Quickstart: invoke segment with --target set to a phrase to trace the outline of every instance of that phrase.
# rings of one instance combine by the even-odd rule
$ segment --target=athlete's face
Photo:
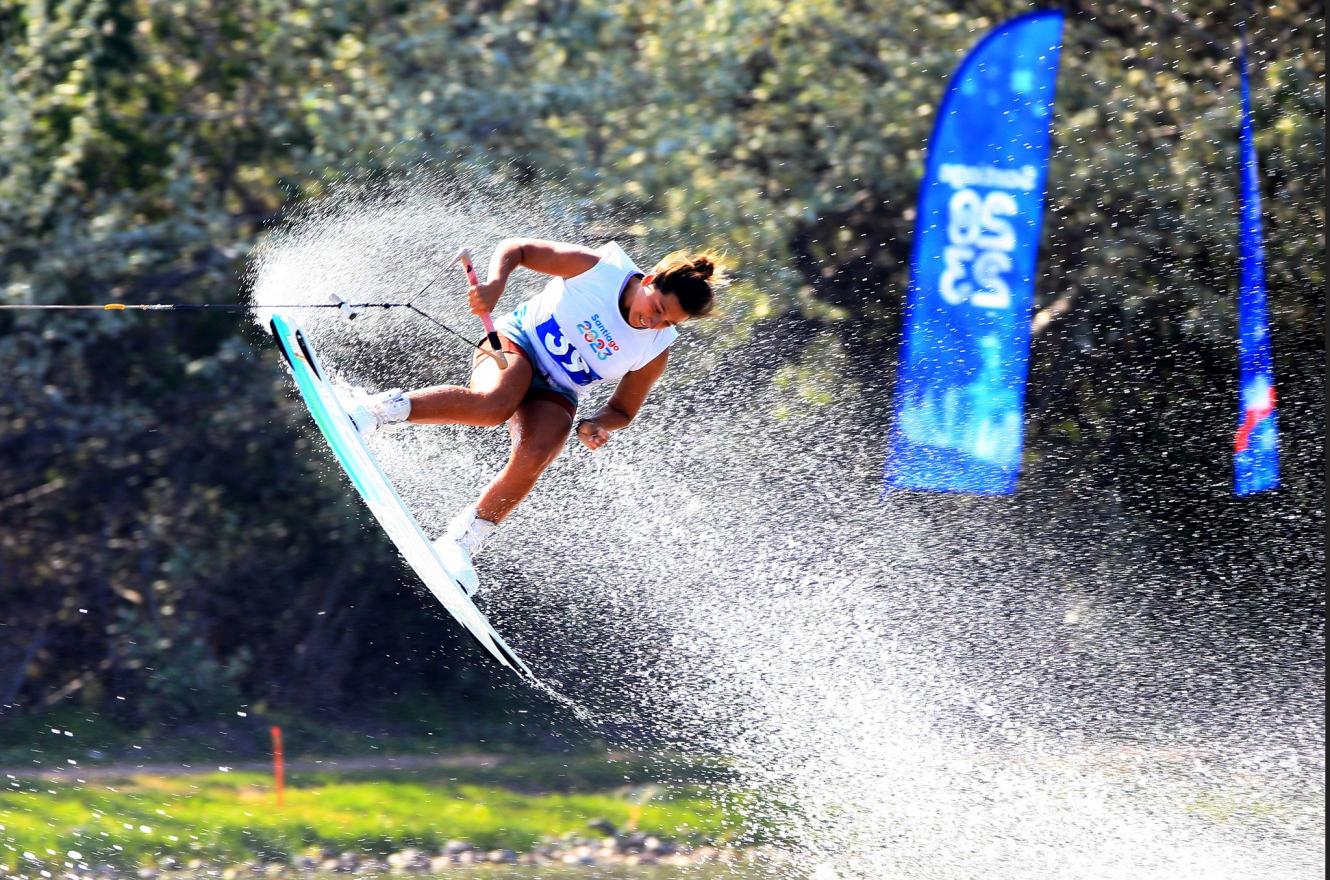
[[[655,275],[648,275],[641,280],[636,294],[633,298],[628,311],[628,322],[634,328],[648,330],[660,330],[683,323],[690,317],[680,304],[676,295],[662,292],[654,285]]]

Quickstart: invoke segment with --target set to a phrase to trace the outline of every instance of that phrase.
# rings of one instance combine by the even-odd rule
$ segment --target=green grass
[[[567,771],[561,781],[552,774],[555,763],[514,759],[494,768],[444,768],[425,771],[294,774],[288,779],[284,808],[276,808],[271,776],[254,773],[215,773],[191,776],[134,776],[118,780],[81,784],[6,780],[11,786],[0,797],[0,863],[15,869],[28,853],[47,865],[58,865],[76,851],[84,863],[134,867],[168,854],[183,861],[199,858],[212,863],[234,863],[253,858],[280,860],[320,847],[382,855],[409,846],[432,848],[456,838],[484,848],[528,849],[543,837],[586,832],[589,819],[604,818],[622,828],[633,820],[638,830],[685,840],[723,842],[736,832],[737,820],[705,797],[703,787],[686,785],[655,789],[624,785],[624,767],[601,759],[556,762]],[[589,769],[599,762],[615,768],[602,774]],[[543,778],[560,790],[539,790]],[[642,805],[644,791],[656,792]]]

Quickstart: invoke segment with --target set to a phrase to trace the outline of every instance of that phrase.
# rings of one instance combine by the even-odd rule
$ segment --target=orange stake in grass
[[[284,763],[281,727],[272,725],[271,730],[275,785],[276,805],[281,808],[284,804]]]

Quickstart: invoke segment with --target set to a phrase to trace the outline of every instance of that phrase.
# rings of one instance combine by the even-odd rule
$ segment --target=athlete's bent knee
[[[521,401],[511,402],[498,395],[485,395],[481,405],[476,409],[475,417],[477,425],[483,427],[496,427],[502,425],[513,417]]]

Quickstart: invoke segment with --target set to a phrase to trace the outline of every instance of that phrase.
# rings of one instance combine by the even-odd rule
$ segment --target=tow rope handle
[[[480,316],[486,332],[489,344],[501,369],[507,369],[508,362],[491,316],[489,312],[482,312]],[[463,247],[458,251],[450,265],[460,263],[470,286],[478,287],[480,283],[472,262],[472,247]]]

